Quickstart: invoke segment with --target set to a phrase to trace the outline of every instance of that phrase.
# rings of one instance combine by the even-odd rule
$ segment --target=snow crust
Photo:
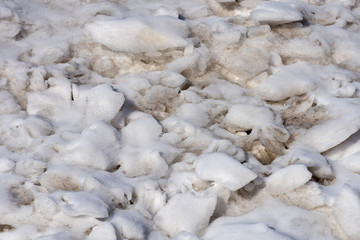
[[[211,0],[153,1],[137,0],[105,1],[57,0],[49,1],[27,0],[3,0],[0,6],[0,239],[32,240],[125,239],[174,240],[295,239],[359,239],[360,203],[360,33],[360,2],[353,0],[242,0]]]

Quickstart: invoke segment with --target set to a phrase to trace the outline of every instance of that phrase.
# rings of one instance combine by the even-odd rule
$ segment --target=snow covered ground
[[[181,240],[282,240],[330,239],[360,240],[360,2],[355,0],[180,0],[0,0],[0,239],[9,240],[114,240],[118,239]]]

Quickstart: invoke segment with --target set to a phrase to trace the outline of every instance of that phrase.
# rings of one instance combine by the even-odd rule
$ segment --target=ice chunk
[[[261,107],[255,106],[248,104],[237,104],[231,106],[224,120],[224,123],[227,128],[233,131],[244,131],[249,130],[257,126],[263,126],[269,125],[275,122],[275,117],[272,111],[265,107]]]
[[[114,166],[116,159],[116,154],[118,153],[120,146],[117,133],[115,129],[107,123],[103,122],[98,122],[85,129],[79,137],[75,139],[64,144],[63,148],[60,149],[60,154],[55,158],[59,161],[63,161],[68,164],[73,165],[81,165],[103,170],[108,169]]]
[[[74,239],[72,238],[70,233],[66,231],[60,231],[52,234],[50,234],[44,235],[36,238],[36,240],[55,240],[70,239]]]
[[[10,191],[11,187],[14,186],[19,186],[22,180],[23,179],[18,176],[13,174],[1,174],[0,177],[0,183],[2,187],[1,189],[0,187],[0,194],[1,198],[0,199],[0,213],[11,213],[14,208],[16,204],[12,198]]]
[[[336,160],[340,160],[345,159],[358,152],[360,148],[360,131],[357,131],[356,133],[352,135],[345,141],[331,149],[324,153],[325,156],[331,159]]]
[[[303,164],[311,171],[313,175],[319,178],[326,179],[332,179],[335,177],[333,172],[326,158],[319,153],[315,152],[308,151],[300,149],[289,149],[285,155],[274,160],[273,163],[285,166],[292,164]]]
[[[140,185],[139,183],[136,188],[137,204],[141,205],[145,208],[150,212],[155,215],[159,210],[165,206],[167,198],[165,193],[160,189],[158,185],[155,181],[148,180],[146,181],[142,181]]]
[[[115,116],[118,112],[122,106],[125,100],[124,95],[118,92],[109,85],[105,84],[101,84],[89,90],[83,90],[76,87],[76,85],[72,85],[73,91],[74,104],[78,109],[84,113],[85,119],[91,123],[98,120],[111,121]]]
[[[76,168],[72,166],[50,165],[45,173],[41,174],[38,179],[41,186],[45,188],[48,192],[52,192],[58,190],[73,191],[77,191],[81,190],[84,180],[87,174],[86,171]]]
[[[212,222],[210,226],[207,229],[202,239],[207,240],[228,240],[257,239],[261,240],[266,239],[282,239],[290,240],[297,239],[327,239],[335,240],[331,233],[323,215],[305,210],[294,206],[288,206],[277,200],[268,197],[262,204],[252,211],[237,217],[221,217]]]
[[[40,214],[44,219],[52,219],[54,215],[58,213],[60,210],[60,208],[55,201],[52,196],[47,196],[44,194],[39,194],[34,201],[34,205],[36,212]]]
[[[166,175],[168,168],[168,166],[166,162],[158,151],[143,151],[139,153],[135,150],[127,150],[123,149],[123,150],[120,154],[120,165],[121,165],[120,169],[126,176],[131,177],[147,175],[154,178],[160,178]]]
[[[313,70],[311,66],[307,63],[303,62],[298,63],[280,68],[275,74],[271,76],[260,84],[255,90],[259,96],[266,100],[277,101],[293,96],[302,94],[307,93],[312,90],[316,88],[316,80],[313,76]]]
[[[96,218],[105,218],[109,216],[107,207],[106,203],[99,198],[92,194],[83,192],[67,192],[63,194],[56,192],[56,195],[60,195],[60,200],[59,198],[58,202],[63,212],[67,215],[76,217],[77,216],[92,216]]]
[[[47,167],[47,163],[37,160],[29,158],[30,159],[23,159],[19,161],[16,162],[15,172],[20,175],[22,175],[26,177],[29,177],[33,175],[37,176],[44,172]]]
[[[148,227],[149,229],[148,223],[144,216],[135,211],[124,210],[122,211],[117,211],[111,216],[110,221],[125,238],[139,240],[146,239],[149,231]]]
[[[87,240],[103,240],[106,235],[106,240],[117,240],[115,230],[112,224],[108,222],[103,222],[103,223],[94,227],[88,237]]]
[[[292,7],[290,3],[273,1],[266,1],[260,5],[255,8],[251,13],[251,18],[257,22],[261,24],[281,24],[293,22],[298,21],[302,21],[303,17],[302,13],[294,7]]]
[[[181,232],[177,235],[176,236],[176,237],[172,239],[174,240],[202,240],[195,235],[191,233],[184,231],[183,231]]]
[[[1,91],[0,94],[0,106],[1,104],[0,114],[8,114],[18,112],[21,108],[15,100],[13,95],[6,91]]]
[[[144,115],[132,121],[125,127],[121,131],[122,137],[122,141],[125,143],[130,144],[134,146],[148,146],[154,144],[159,138],[162,132],[162,128],[156,120],[150,115]]]
[[[324,152],[346,140],[346,139],[359,130],[360,126],[357,120],[360,115],[357,105],[347,104],[340,104],[334,109],[337,109],[338,119],[331,119],[323,123],[314,126],[300,136],[291,144],[291,148],[309,148],[319,152]]]
[[[77,119],[77,113],[71,112],[73,118],[69,119],[68,114],[71,107],[71,87],[70,83],[66,80],[62,79],[51,78],[48,80],[48,84],[50,81],[53,86],[44,91],[39,91],[29,92],[27,96],[27,112],[30,114],[39,115],[45,118],[50,119],[54,121],[62,121],[67,122],[71,120]]]
[[[186,231],[191,233],[198,234],[206,227],[213,212],[215,208],[216,204],[216,196],[202,197],[196,196],[190,193],[186,193],[182,194],[178,194],[172,197],[169,201],[157,214],[154,219],[156,224],[163,230],[168,233],[172,238],[182,231]]]
[[[62,43],[64,44],[60,44],[57,46],[47,46],[41,45],[37,46],[32,49],[32,57],[30,61],[35,64],[38,65],[46,65],[51,64],[58,63],[65,59],[66,59],[66,55],[68,54],[68,47],[67,43]]]
[[[219,153],[214,153],[201,155],[199,159],[196,160],[195,165],[195,170],[197,177],[203,180],[210,181],[215,181],[215,182],[223,185],[232,191],[235,191],[241,188],[257,177],[257,175],[253,172],[244,166],[239,162],[228,155],[227,154],[218,152]]]
[[[178,117],[183,119],[193,124],[195,125],[193,126],[205,127],[209,124],[210,120],[208,115],[205,110],[201,105],[197,104],[194,104],[186,103],[177,108],[176,114]]]
[[[0,173],[4,173],[8,171],[9,171],[14,168],[15,164],[14,162],[7,158],[1,157],[0,160]]]
[[[360,151],[357,152],[347,157],[341,161],[345,168],[354,172],[360,174],[360,160],[359,162],[360,156]]]
[[[165,16],[153,17],[147,16],[149,17],[139,17],[114,20],[115,19],[99,21],[86,25],[86,29],[89,31],[93,41],[100,43],[115,51],[126,51],[135,53],[151,51],[156,51],[174,47],[184,47],[189,44],[185,39],[189,33],[187,25],[185,22],[172,17]]]
[[[31,224],[26,224],[16,227],[16,229],[12,229],[12,231],[6,231],[6,229],[4,229],[5,231],[0,232],[0,237],[1,239],[12,240],[26,240],[30,237],[36,240],[60,240],[60,238],[46,238],[42,239],[41,237],[35,238],[35,237],[37,234],[37,230],[35,226]],[[69,239],[69,235],[63,235],[64,238],[61,239]]]
[[[311,179],[312,175],[307,169],[304,165],[290,165],[275,172],[270,176],[266,180],[266,187],[268,192],[275,195],[289,192],[303,185]]]
[[[360,234],[360,230],[358,226],[360,219],[360,198],[359,193],[347,185],[341,191],[339,195],[336,199],[333,209],[333,214],[336,220],[341,227],[346,233],[351,240],[355,240],[359,238]]]
[[[97,195],[101,196],[102,199],[106,199],[107,201],[117,205],[125,207],[130,204],[133,197],[133,187],[126,182],[124,177],[120,174],[114,174],[107,172],[103,171],[99,171],[93,176],[89,176],[85,178],[83,190],[91,192],[96,192]]]
[[[290,237],[275,231],[274,229],[263,223],[243,223],[241,224],[231,224],[225,225],[220,228],[214,233],[209,232],[205,235],[204,240],[234,240],[241,239],[262,240],[267,239],[286,240],[290,240],[294,239]],[[241,236],[241,238],[238,237]]]
[[[156,10],[154,14],[154,16],[170,16],[176,18],[178,18],[179,14],[179,11],[177,9],[165,7],[163,6],[162,6]]]

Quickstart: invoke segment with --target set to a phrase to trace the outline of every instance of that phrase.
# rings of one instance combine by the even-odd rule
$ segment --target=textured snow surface
[[[120,239],[143,240],[245,240],[322,239],[358,240],[360,235],[360,50],[360,2],[353,0],[181,0],[127,0],[117,1],[91,0],[1,0],[0,8],[0,240],[116,240]]]

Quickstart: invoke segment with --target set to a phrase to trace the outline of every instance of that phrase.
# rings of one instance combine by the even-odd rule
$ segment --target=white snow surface
[[[242,0],[151,0],[93,1],[73,0],[2,0],[0,7],[0,239],[13,240],[115,240],[119,239],[182,240],[328,239],[359,240],[360,195],[360,2],[353,0]]]

